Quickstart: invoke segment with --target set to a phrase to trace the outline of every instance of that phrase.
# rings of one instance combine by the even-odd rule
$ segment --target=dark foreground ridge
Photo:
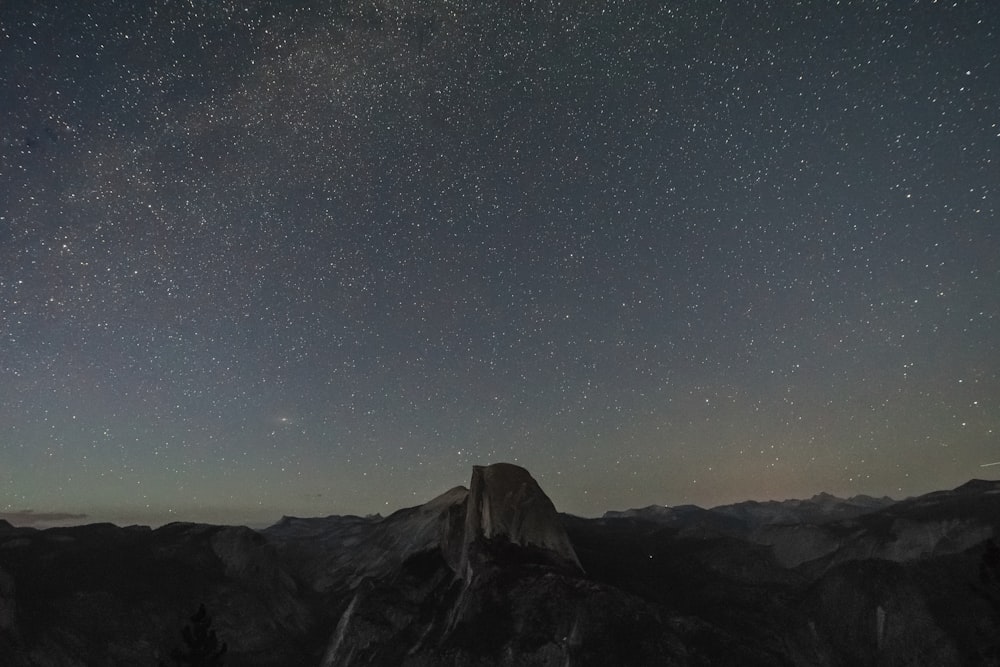
[[[527,470],[507,463],[474,468],[469,488],[458,486],[424,504],[381,517],[286,518],[268,529],[177,523],[153,529],[102,524],[43,530],[0,524],[0,666],[166,665],[195,652],[198,618],[217,664],[232,666],[497,665],[1000,665],[1000,481],[973,480],[955,489],[901,501],[860,496],[843,500],[822,493],[808,500],[738,504],[708,510],[692,506],[627,510],[591,520],[560,514]]]

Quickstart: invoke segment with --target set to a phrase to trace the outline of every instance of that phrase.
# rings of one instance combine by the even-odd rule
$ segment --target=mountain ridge
[[[1000,525],[1000,481],[972,480],[955,488],[897,501],[860,496],[841,500],[825,493],[801,500],[744,503],[714,508],[653,506],[586,518],[560,513],[527,470],[503,464],[473,468],[469,486],[455,486],[422,504],[381,516],[284,517],[265,529],[178,522],[155,528],[94,524],[63,528],[0,526],[0,663],[12,667],[156,664],[176,644],[179,628],[200,602],[207,606],[234,665],[411,666],[618,665],[823,665],[886,664],[996,665],[1000,650],[989,638],[1000,636],[1000,575],[988,576]]]

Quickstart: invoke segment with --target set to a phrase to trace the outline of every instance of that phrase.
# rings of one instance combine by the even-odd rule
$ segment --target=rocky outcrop
[[[306,587],[323,592],[345,582],[353,590],[365,579],[392,576],[410,557],[430,551],[438,552],[452,572],[467,576],[472,565],[488,561],[502,551],[508,559],[513,548],[519,558],[580,571],[580,564],[553,504],[527,470],[510,463],[474,467],[469,488],[457,486],[421,505],[400,510],[383,519],[372,520],[353,517],[331,517],[316,520],[287,518],[263,532],[276,543],[279,552],[301,562],[294,569]],[[298,547],[306,540],[323,544],[324,548],[301,551]]]
[[[566,565],[581,569],[580,563],[553,504],[526,469],[512,464],[499,463],[488,466],[474,466],[465,516],[462,558],[460,562],[460,571],[468,577],[480,558],[488,557],[490,543],[508,544],[530,549],[539,557],[555,565]]]

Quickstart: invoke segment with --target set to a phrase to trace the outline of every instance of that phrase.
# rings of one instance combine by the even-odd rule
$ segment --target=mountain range
[[[176,522],[156,529],[98,524],[42,530],[0,522],[0,664],[12,667],[57,667],[219,663],[183,662],[191,652],[192,623],[211,623],[213,636],[226,644],[225,666],[565,665],[1000,665],[1000,482],[983,480],[905,500],[859,496],[843,500],[823,493],[806,500],[740,503],[715,508],[650,506],[586,518],[559,513],[529,472],[515,465],[474,466],[469,487],[458,486],[423,504],[381,516],[286,517],[264,530]]]

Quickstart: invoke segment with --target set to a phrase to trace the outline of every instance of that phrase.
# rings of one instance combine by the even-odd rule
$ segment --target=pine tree
[[[196,613],[190,617],[190,623],[185,626],[182,632],[182,638],[185,645],[183,649],[174,649],[170,654],[175,665],[193,667],[222,667],[228,647],[224,641],[220,644],[215,630],[211,628],[211,619],[202,603]],[[166,667],[162,660],[159,667]]]
[[[985,549],[980,561],[979,572],[980,585],[974,589],[977,594],[987,602],[993,611],[993,636],[987,638],[984,659],[984,664],[1000,665],[1000,549],[994,540],[990,539],[986,544]]]

